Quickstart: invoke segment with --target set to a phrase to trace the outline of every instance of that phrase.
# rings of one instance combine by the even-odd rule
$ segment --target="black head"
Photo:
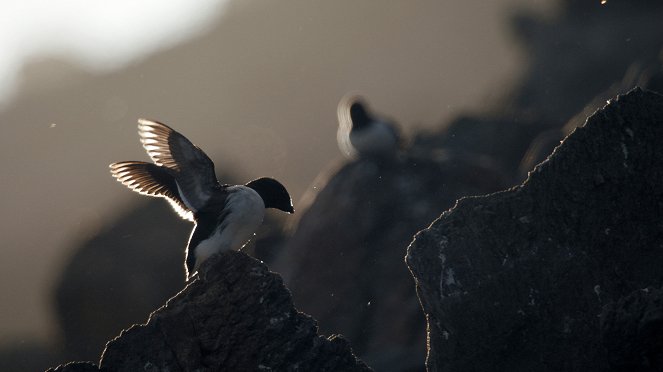
[[[292,204],[292,200],[289,194],[283,185],[275,179],[266,177],[254,180],[246,184],[246,186],[251,188],[257,192],[262,198],[266,208],[275,208],[288,213],[294,213],[294,208]]]
[[[359,130],[368,126],[373,119],[366,109],[365,105],[361,101],[357,100],[358,101],[353,102],[349,109],[350,113],[350,117],[352,122],[352,128]]]

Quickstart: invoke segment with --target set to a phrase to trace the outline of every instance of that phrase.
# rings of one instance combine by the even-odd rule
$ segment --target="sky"
[[[227,0],[197,0],[194,8],[191,1],[183,0],[160,1],[156,0],[116,0],[112,1],[74,0],[51,1],[45,0],[0,0],[0,48],[3,52],[0,61],[0,103],[5,102],[10,98],[18,82],[19,72],[25,62],[38,55],[62,56],[91,71],[105,71],[121,68],[130,62],[179,43],[203,32],[219,17]]]

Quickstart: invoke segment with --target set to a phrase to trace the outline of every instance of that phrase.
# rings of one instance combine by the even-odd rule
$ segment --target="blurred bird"
[[[110,170],[113,177],[132,190],[144,195],[165,198],[181,217],[195,223],[187,245],[185,265],[188,280],[197,270],[202,262],[213,254],[227,250],[240,250],[250,239],[263,220],[265,208],[275,208],[288,213],[294,212],[291,198],[283,185],[273,178],[260,178],[243,185],[221,185],[216,177],[213,163],[207,155],[180,133],[161,123],[144,119],[138,119],[138,129],[141,142],[154,163],[135,161],[127,161],[110,164]]]
[[[399,131],[394,123],[372,115],[361,97],[356,95],[349,95],[340,100],[337,110],[339,125],[337,133],[337,139],[340,150],[346,157],[351,158],[358,156],[390,156],[396,153],[400,145],[401,140]]]

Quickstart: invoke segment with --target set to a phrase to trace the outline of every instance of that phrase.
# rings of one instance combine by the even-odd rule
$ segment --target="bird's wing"
[[[193,213],[185,204],[180,197],[175,179],[171,173],[167,168],[150,163],[133,161],[126,161],[110,164],[110,170],[113,177],[132,190],[141,194],[150,196],[166,198],[171,205],[179,215],[183,218],[193,222]]]
[[[188,208],[195,212],[201,209],[219,186],[214,169],[214,165],[210,158],[199,148],[190,142],[186,137],[162,123],[145,119],[139,119],[138,129],[141,142],[148,154],[156,164],[174,170],[176,183],[181,199]]]

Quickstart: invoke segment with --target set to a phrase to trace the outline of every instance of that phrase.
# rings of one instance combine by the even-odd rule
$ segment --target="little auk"
[[[165,198],[181,217],[195,223],[187,245],[185,265],[187,280],[197,271],[201,263],[213,254],[227,250],[240,250],[249,240],[262,222],[266,208],[275,208],[288,213],[294,213],[291,197],[284,186],[273,178],[260,178],[243,185],[230,185],[220,184],[216,177],[213,163],[205,153],[181,134],[162,123],[145,119],[138,119],[138,130],[141,143],[154,163],[135,161],[127,161],[110,164],[110,173],[120,182],[132,190],[144,195]]]
[[[373,115],[369,110],[361,97],[356,95],[348,95],[339,102],[337,110],[339,125],[337,133],[337,139],[340,150],[347,158],[353,158],[357,156],[389,156],[395,154],[400,145],[400,135],[398,130],[394,123],[385,119]]]

